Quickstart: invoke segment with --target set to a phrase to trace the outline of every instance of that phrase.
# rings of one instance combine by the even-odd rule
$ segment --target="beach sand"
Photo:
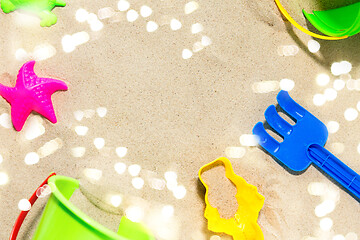
[[[295,175],[287,171],[270,156],[247,140],[255,123],[264,120],[264,111],[270,104],[276,104],[276,95],[281,88],[289,89],[292,97],[325,124],[333,121],[326,147],[354,170],[360,172],[360,157],[358,152],[360,124],[356,116],[359,96],[355,80],[360,78],[359,55],[360,34],[341,41],[315,40],[322,46],[317,53],[310,53],[307,46],[311,38],[284,22],[273,0],[245,1],[241,0],[207,1],[200,0],[185,7],[186,1],[129,1],[130,7],[138,13],[144,4],[152,9],[152,14],[146,17],[140,16],[133,22],[127,21],[126,12],[117,8],[118,1],[105,0],[101,1],[69,0],[66,8],[54,8],[59,21],[51,28],[41,28],[37,19],[20,13],[0,14],[2,34],[0,41],[0,65],[1,83],[11,86],[15,83],[17,72],[26,60],[36,57],[35,72],[42,77],[52,77],[66,81],[69,91],[55,93],[52,98],[58,120],[55,125],[38,115],[31,114],[22,132],[17,132],[5,123],[11,108],[5,100],[0,100],[0,153],[3,159],[0,165],[0,173],[9,177],[0,187],[0,239],[7,239],[19,212],[18,201],[29,197],[50,172],[80,179],[81,186],[71,199],[74,204],[99,222],[116,232],[122,214],[126,213],[148,225],[156,235],[157,239],[180,240],[232,239],[228,236],[208,231],[204,214],[204,189],[198,179],[198,170],[205,164],[221,156],[229,157],[236,173],[249,183],[256,186],[266,200],[258,220],[266,240],[332,239],[339,234],[349,240],[360,238],[359,203],[312,166],[301,174]],[[234,212],[233,187],[223,176],[222,170],[211,173],[210,193],[216,206],[221,206],[221,215],[229,217]],[[306,28],[315,31],[302,16],[301,9],[318,10],[345,5],[348,1],[286,1],[282,0],[284,5],[293,18]],[[30,212],[17,239],[31,239],[47,198],[40,198]],[[351,73],[335,77],[331,71],[332,63],[346,60],[352,64]],[[79,22],[75,16],[79,8],[106,18],[87,22]],[[24,160],[29,152],[36,152],[40,158],[38,163],[28,166]],[[334,83],[348,85],[343,88],[326,95],[329,101],[323,101],[325,90],[334,88]],[[349,108],[354,109],[356,119],[352,121],[345,120],[344,113]],[[111,197],[120,195],[124,198],[120,206],[111,206]],[[314,209],[326,200],[330,201],[329,212]],[[316,78],[320,74],[327,74],[328,78],[319,85]],[[72,45],[75,37],[78,42],[77,46]]]

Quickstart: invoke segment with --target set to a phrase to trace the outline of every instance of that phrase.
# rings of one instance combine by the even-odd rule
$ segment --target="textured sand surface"
[[[152,8],[152,14],[145,18],[140,15],[134,22],[128,22],[125,12],[118,11],[116,0],[90,1],[68,1],[67,7],[53,9],[59,18],[57,24],[49,28],[40,28],[38,19],[18,13],[0,14],[1,29],[0,48],[0,82],[7,85],[14,84],[18,70],[25,61],[31,58],[23,52],[31,53],[39,44],[46,44],[48,51],[34,54],[37,59],[46,56],[34,66],[38,76],[57,78],[67,82],[69,91],[55,93],[52,98],[59,123],[54,124],[32,113],[21,133],[5,126],[10,107],[5,100],[0,100],[0,153],[3,159],[0,165],[1,176],[7,175],[9,181],[0,186],[0,240],[7,239],[19,211],[18,206],[19,199],[28,198],[51,171],[81,180],[81,188],[71,197],[76,206],[101,223],[115,231],[124,212],[144,221],[156,234],[157,239],[178,240],[213,240],[230,238],[224,235],[208,232],[203,214],[204,204],[204,190],[197,177],[199,167],[221,156],[229,157],[236,173],[255,186],[265,198],[265,203],[258,219],[266,240],[332,239],[339,234],[350,240],[360,238],[360,207],[358,202],[312,166],[300,175],[292,175],[259,148],[248,145],[244,139],[256,122],[263,121],[266,107],[275,103],[280,81],[286,78],[296,83],[290,92],[292,97],[326,124],[332,120],[339,124],[338,130],[330,134],[326,147],[356,171],[360,173],[360,156],[358,152],[360,126],[358,117],[352,121],[345,120],[344,113],[349,107],[356,111],[360,99],[359,88],[353,80],[360,79],[360,34],[341,41],[318,41],[322,46],[316,54],[309,52],[307,45],[310,38],[284,22],[272,0],[247,1],[243,0],[197,1],[199,8],[186,15],[183,9],[187,1],[129,0],[130,8],[140,13],[140,9],[144,4]],[[225,216],[230,216],[236,202],[230,200],[232,187],[223,177],[223,171],[211,172],[211,194]],[[292,1],[282,1],[289,12],[300,24],[314,31],[301,14],[301,9],[325,9],[357,1]],[[31,239],[46,201],[41,198],[31,210],[18,239]],[[111,7],[115,12],[110,18],[100,19],[103,25],[93,20],[93,31],[88,22],[79,22],[75,17],[79,8],[98,15],[99,9]],[[337,91],[336,99],[318,106],[312,101],[341,78],[348,85]],[[346,60],[352,64],[350,75],[334,76],[331,72],[332,63]],[[85,42],[71,50],[62,37],[84,31]],[[330,213],[316,215],[315,208],[327,199],[336,204]],[[39,162],[28,166],[24,160],[29,152],[37,152],[40,156]],[[316,77],[323,72],[331,78],[323,87],[317,84]],[[117,207],[111,205],[111,196],[122,195],[123,202]],[[147,21],[155,21],[159,27],[153,32],[147,32]],[[174,18],[181,22],[181,29],[172,30],[169,23]],[[204,27],[200,33],[191,33],[191,25],[199,23]],[[183,58],[183,49],[190,49],[194,54],[188,59]],[[324,191],[323,196],[313,195],[317,185]],[[296,55],[282,57],[284,49]],[[51,57],[48,52],[55,50]]]

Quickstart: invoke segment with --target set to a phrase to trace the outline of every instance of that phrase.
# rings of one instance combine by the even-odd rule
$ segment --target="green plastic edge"
[[[130,240],[129,238],[125,238],[117,234],[94,220],[88,216],[74,205],[68,200],[67,200],[59,190],[56,185],[56,181],[62,180],[69,181],[77,185],[76,189],[77,188],[79,187],[79,181],[69,177],[61,176],[57,175],[50,178],[49,177],[48,183],[52,190],[52,193],[62,205],[76,217],[85,225],[87,225],[99,233],[104,235],[108,235],[110,237],[115,239],[116,240]]]
[[[347,36],[351,36],[356,34],[360,32],[360,2],[347,6],[341,8],[347,8],[352,7],[359,8],[358,14],[355,18],[354,23],[347,29],[342,31],[333,27],[329,25],[320,18],[315,14],[316,11],[313,12],[313,14],[307,13],[303,8],[303,13],[313,26],[315,27],[321,32],[327,35],[337,37]],[[331,9],[333,10],[327,10],[329,11],[333,11],[337,9]]]

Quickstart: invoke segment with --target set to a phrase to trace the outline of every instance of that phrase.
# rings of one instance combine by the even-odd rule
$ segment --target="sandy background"
[[[139,13],[142,5],[148,5],[153,11],[149,18],[140,16],[133,23],[127,20],[126,13],[117,9],[117,1],[110,0],[96,1],[69,1],[66,7],[53,10],[59,18],[58,23],[50,28],[40,28],[38,20],[18,13],[1,14],[0,63],[1,82],[6,85],[14,84],[18,70],[25,61],[31,58],[41,59],[42,54],[34,53],[36,46],[46,46],[45,57],[35,65],[36,74],[65,80],[70,91],[53,94],[53,101],[58,120],[56,126],[33,113],[20,134],[5,123],[11,109],[4,99],[0,101],[0,153],[3,159],[0,165],[0,172],[8,177],[8,181],[0,186],[0,239],[7,239],[19,211],[18,200],[28,197],[51,171],[81,180],[81,188],[71,200],[88,214],[116,232],[121,216],[129,206],[144,212],[142,220],[154,231],[158,239],[181,240],[232,239],[226,236],[208,232],[203,214],[204,204],[204,190],[198,180],[197,173],[201,166],[221,156],[229,156],[235,172],[257,187],[260,193],[265,196],[265,204],[258,218],[266,239],[342,239],[353,240],[360,237],[360,203],[340,189],[312,166],[300,175],[292,175],[275,162],[269,155],[239,139],[244,139],[256,122],[265,120],[263,114],[267,106],[276,103],[275,98],[279,88],[279,81],[286,78],[296,83],[290,93],[292,97],[326,124],[331,120],[339,123],[339,130],[330,134],[326,147],[356,171],[360,172],[359,147],[359,118],[348,122],[343,115],[347,107],[356,109],[359,99],[359,92],[345,87],[337,92],[337,98],[320,106],[314,105],[314,96],[333,86],[334,81],[340,77],[331,74],[331,63],[347,60],[352,64],[351,77],[347,75],[341,77],[344,81],[360,78],[359,57],[359,35],[340,41],[318,41],[321,45],[320,51],[314,54],[309,52],[307,44],[311,38],[285,24],[272,0],[247,1],[208,1],[198,0],[198,9],[188,14],[183,13],[186,1],[129,1],[130,7]],[[224,178],[221,169],[210,173],[211,200],[224,216],[231,216],[237,203],[230,199],[234,193],[233,186]],[[301,9],[325,9],[355,1],[292,1],[283,4],[300,24],[312,30],[301,14]],[[89,23],[76,21],[78,8],[97,15],[99,10],[109,7],[116,11],[112,17],[101,20],[103,28],[93,31]],[[30,239],[46,200],[41,198],[33,207],[18,239]],[[90,39],[69,52],[65,45],[63,36],[85,31]],[[329,195],[336,207],[324,216],[317,216],[315,210]],[[130,203],[114,207],[108,202],[111,194],[124,194]],[[182,50],[200,46],[202,37],[207,45],[187,59],[182,58]],[[27,165],[24,160],[29,152],[36,152],[40,157],[39,163]],[[329,83],[323,87],[317,84],[316,78],[322,72],[331,77]],[[168,25],[173,17],[181,22],[183,27],[175,31]],[[155,21],[160,27],[153,32],[147,32],[147,21]],[[204,29],[195,35],[191,31],[191,25],[201,23]],[[324,190],[323,196],[316,196],[311,190],[315,185]],[[89,128],[83,137],[75,131],[79,125]],[[284,47],[289,46],[294,56],[282,56]],[[105,142],[103,147],[100,139],[96,148],[94,138],[102,138]],[[125,164],[127,168],[123,174],[119,168]],[[137,164],[141,167],[140,174],[136,173]]]

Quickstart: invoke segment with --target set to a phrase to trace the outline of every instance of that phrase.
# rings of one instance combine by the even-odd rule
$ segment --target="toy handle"
[[[21,226],[23,222],[29,211],[21,211],[15,223],[13,228],[9,239],[11,240],[15,240],[16,239]],[[30,198],[29,201],[31,204],[32,207],[33,205],[38,198],[36,194],[37,190],[42,187],[46,184],[48,183],[48,179],[53,176],[57,174],[54,173],[51,173],[45,180],[35,191]]]
[[[308,149],[308,155],[311,160],[314,164],[320,168],[345,188],[353,195],[360,201],[360,175],[358,174],[341,161],[327,150],[323,147],[317,144],[312,144]]]

